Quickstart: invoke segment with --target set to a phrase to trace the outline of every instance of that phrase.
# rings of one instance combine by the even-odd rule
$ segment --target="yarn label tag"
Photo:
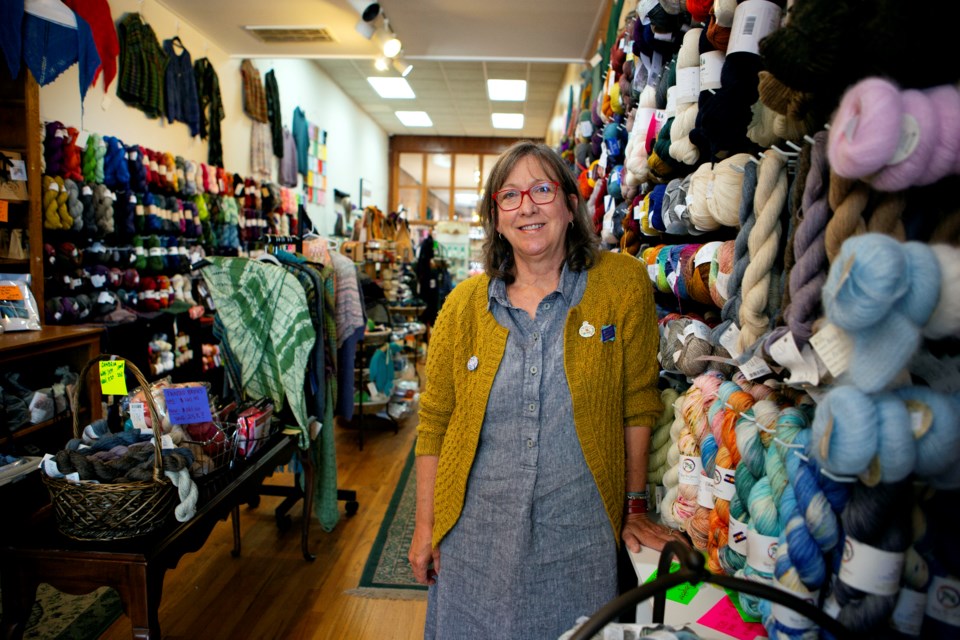
[[[772,603],[772,614],[776,620],[790,628],[798,630],[808,629],[813,626],[813,622],[809,619],[790,608],[776,603]],[[820,596],[818,591],[803,593],[796,592],[788,588],[777,580],[773,580],[772,584],[785,592],[802,600],[816,607]]]
[[[131,402],[129,408],[129,412],[132,424],[136,428],[141,431],[151,431],[151,428],[146,424],[145,417],[145,406],[143,402]]]
[[[960,627],[960,581],[939,576],[933,578],[927,597],[926,616],[952,627]]]
[[[653,283],[656,283],[657,279],[657,268],[656,264],[647,265],[648,276]],[[639,207],[636,209],[639,210]]]
[[[709,329],[706,324],[697,320],[692,320],[688,326],[684,330],[681,336],[682,342],[685,344],[690,336],[706,341],[709,341]]]
[[[44,473],[51,478],[62,478],[63,475],[60,471],[52,454],[46,453],[41,462]]]
[[[661,513],[661,504],[665,494],[665,487],[659,484],[655,486],[655,499],[654,504],[656,513]]]
[[[718,272],[716,279],[716,286],[717,292],[721,298],[725,301],[729,298],[728,288],[731,275],[727,273]]]
[[[667,101],[665,110],[666,120],[675,117],[676,113],[677,102],[676,95],[677,93],[675,85],[668,88],[667,95]]]
[[[718,241],[714,241],[705,244],[697,251],[694,257],[694,267],[697,268],[705,264],[709,265],[712,261],[717,251],[723,243]]]
[[[778,545],[778,538],[776,537],[763,535],[751,529],[748,533],[748,543],[747,564],[757,571],[763,573],[772,574],[774,570],[776,556]]]
[[[125,360],[116,360],[108,361],[104,360],[99,362],[99,370],[101,390],[104,395],[127,395],[127,388],[125,376]]]
[[[820,382],[815,362],[806,360],[797,347],[795,340],[790,331],[777,340],[770,346],[769,353],[779,364],[789,369],[792,375],[785,381],[792,385],[798,385],[807,384],[815,386]]]
[[[731,501],[736,493],[735,484],[735,470],[718,466],[716,466],[713,479],[714,485],[713,489],[715,498]]]
[[[700,89],[700,70],[699,66],[682,68],[677,69],[676,76],[677,81],[675,95],[677,105],[685,105],[694,103],[698,101]]]
[[[838,377],[848,369],[853,349],[853,342],[850,336],[837,326],[828,322],[823,328],[811,337],[810,343],[829,371],[834,377]]]
[[[924,614],[927,604],[927,594],[904,587],[900,590],[895,608],[890,619],[891,625],[894,629],[906,635],[915,637],[920,635]]]
[[[163,389],[169,419],[172,424],[191,424],[211,422],[212,418],[207,390],[203,385],[193,387],[172,387]]]
[[[713,487],[714,483],[712,478],[705,475],[701,475],[699,481],[699,489],[697,499],[699,505],[707,509],[712,509],[714,506],[714,500]]]
[[[895,165],[907,159],[915,150],[919,141],[920,135],[920,128],[914,116],[906,112],[902,117],[898,146],[894,154],[886,165]]]
[[[690,456],[680,455],[678,471],[678,481],[680,485],[695,486],[699,486],[702,475],[702,464],[700,456]]]
[[[739,343],[740,329],[732,322],[727,329],[723,333],[719,339],[720,344],[730,353],[731,357],[735,359],[739,357],[742,353],[739,347]]]
[[[701,91],[708,90],[715,90],[721,88],[721,77],[722,69],[725,59],[725,55],[723,51],[716,50],[700,54],[699,81],[699,86]]]
[[[748,362],[739,367],[740,370],[749,381],[772,373],[771,369],[761,357],[757,356],[753,356]]]
[[[905,557],[903,553],[890,552],[875,548],[860,542],[848,535],[844,542],[843,556],[838,577],[849,586],[871,594],[888,596],[896,594],[900,586],[900,579]]]
[[[759,55],[759,42],[779,27],[782,13],[780,7],[773,3],[766,0],[747,0],[737,6],[735,13],[727,50],[727,55],[737,52],[744,52]]]
[[[648,13],[659,3],[658,0],[641,0],[641,1],[636,10],[637,15],[640,17],[644,24],[648,24],[649,20],[647,18]]]
[[[749,526],[736,518],[732,514],[729,521],[728,540],[728,544],[731,549],[742,556],[746,556],[748,552],[747,535]]]

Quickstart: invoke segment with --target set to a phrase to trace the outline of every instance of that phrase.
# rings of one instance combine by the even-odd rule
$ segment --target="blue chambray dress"
[[[504,281],[492,280],[488,290],[489,306],[496,320],[511,332],[491,391],[460,519],[440,544],[441,568],[436,584],[429,588],[425,639],[554,639],[573,626],[578,616],[589,615],[616,596],[616,542],[598,490],[585,460],[574,427],[571,396],[564,371],[563,342],[565,320],[569,309],[579,303],[586,287],[588,272],[572,272],[564,266],[558,288],[539,304],[535,320],[508,302]]]

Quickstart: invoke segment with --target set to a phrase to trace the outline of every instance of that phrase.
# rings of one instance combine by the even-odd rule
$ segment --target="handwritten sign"
[[[104,395],[127,395],[127,389],[125,375],[125,360],[116,360],[114,361],[99,361],[99,369],[101,390]]]
[[[9,206],[7,200],[0,200],[0,222],[8,222],[9,209],[8,208]]]
[[[212,421],[208,395],[206,388],[199,386],[197,387],[176,387],[163,389],[170,422],[174,424],[194,424]]]
[[[671,588],[666,592],[666,598],[670,600],[684,605],[688,605],[696,595],[699,590],[699,585],[693,585],[685,583]],[[680,565],[672,562],[669,573],[673,573],[679,570]],[[657,571],[654,571],[650,577],[644,583],[649,583],[655,580],[657,576]]]
[[[731,601],[729,597],[724,597],[697,621],[700,624],[728,635],[739,640],[753,640],[758,637],[763,638],[767,636],[766,632],[762,624],[744,621]]]

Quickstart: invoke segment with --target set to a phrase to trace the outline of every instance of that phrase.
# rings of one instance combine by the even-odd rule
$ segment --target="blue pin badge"
[[[603,343],[615,341],[616,336],[616,332],[615,325],[603,325],[601,328],[601,340]]]

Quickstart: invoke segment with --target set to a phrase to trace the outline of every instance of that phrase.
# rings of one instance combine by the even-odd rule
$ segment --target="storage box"
[[[0,200],[28,201],[27,175],[25,163],[20,153],[15,151],[0,149]]]

